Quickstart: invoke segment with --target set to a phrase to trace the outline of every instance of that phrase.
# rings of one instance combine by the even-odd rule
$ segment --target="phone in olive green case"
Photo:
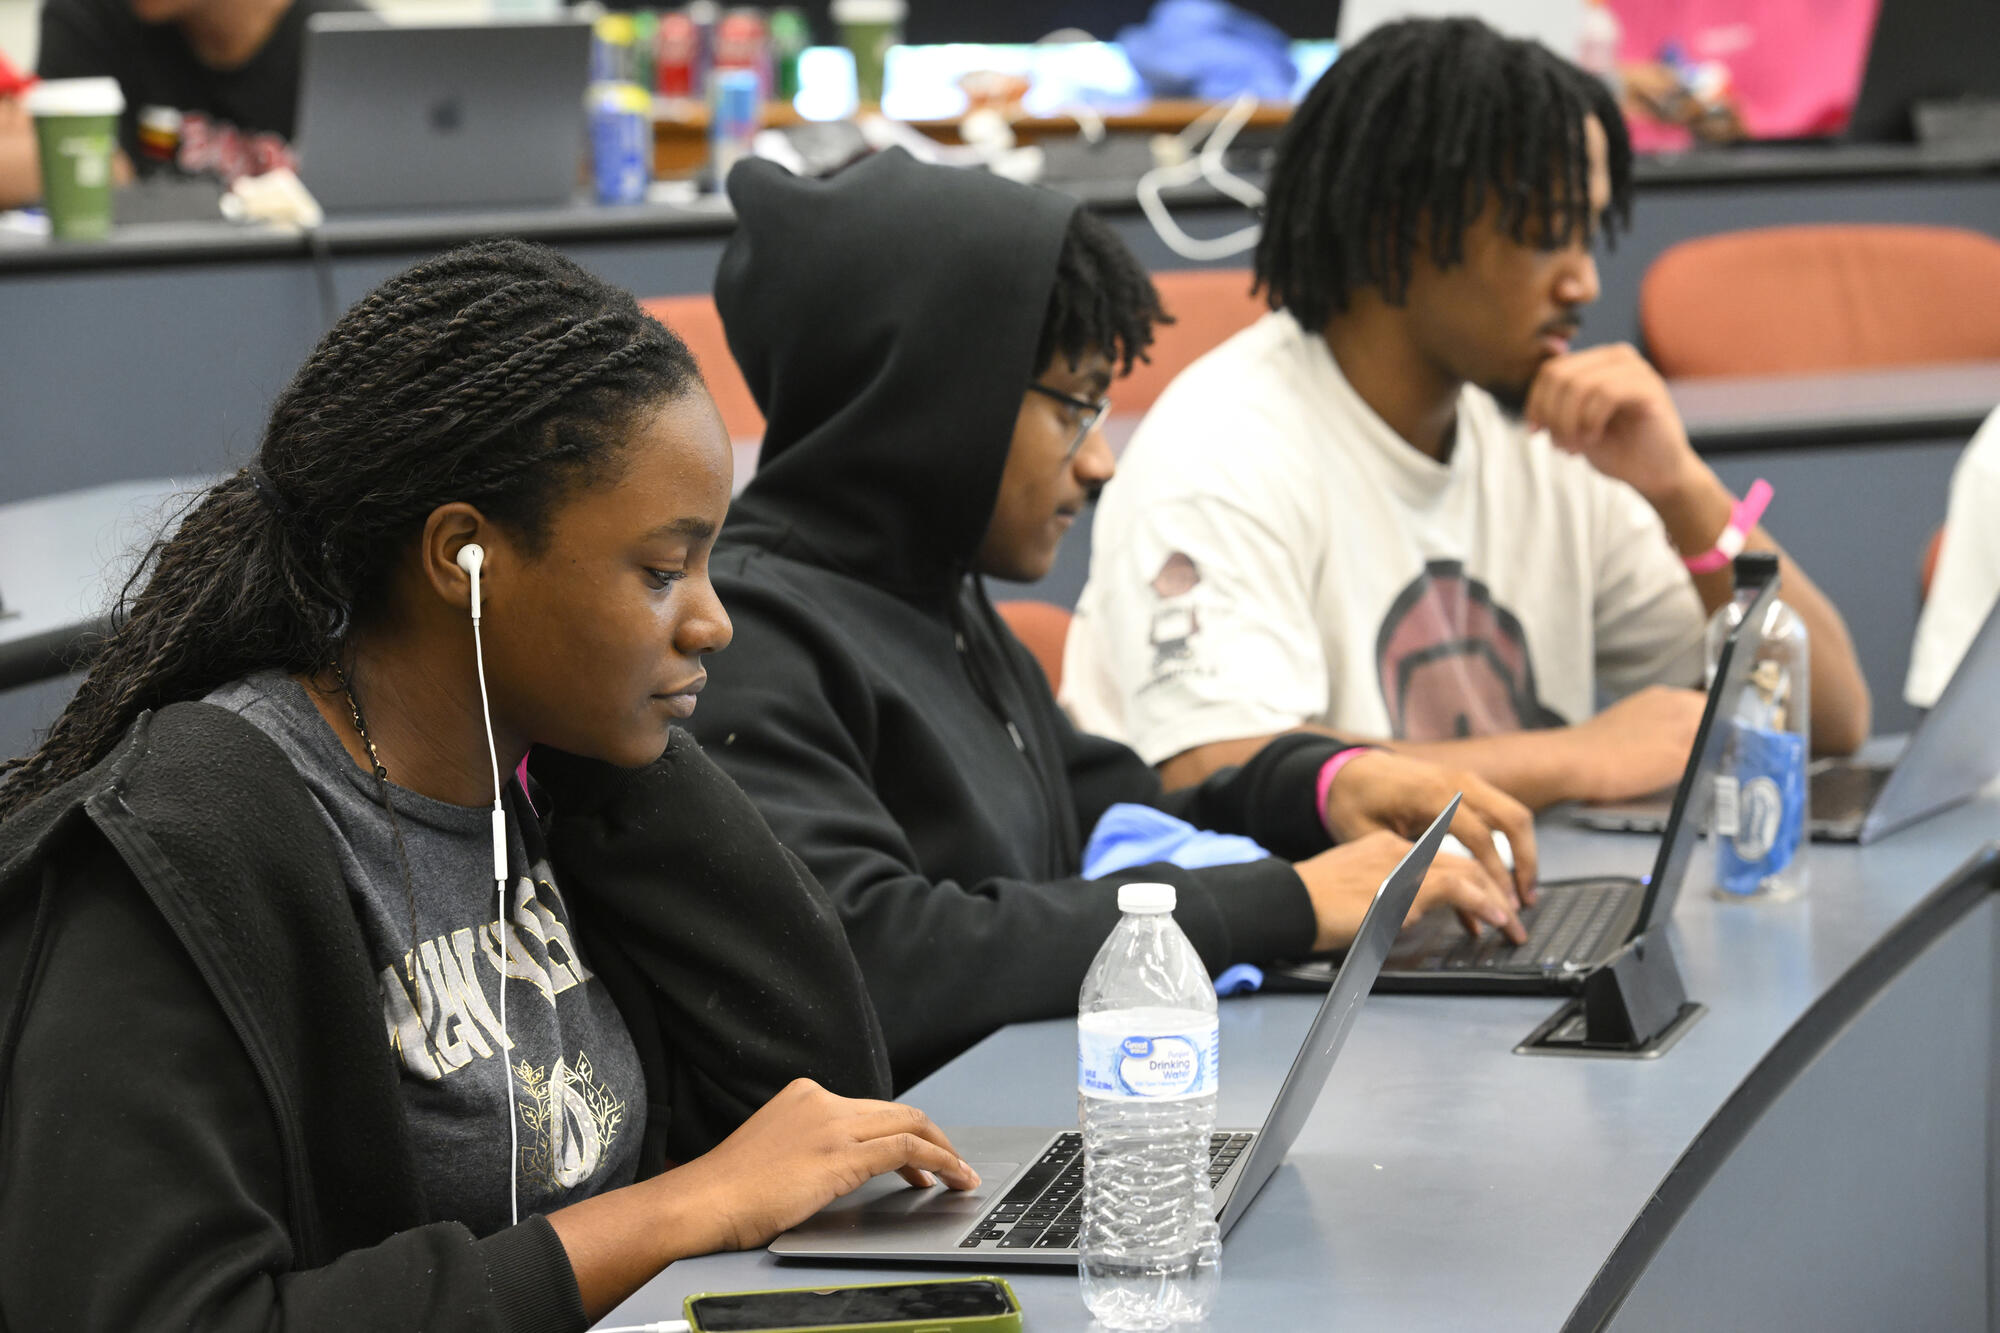
[[[995,1275],[868,1284],[721,1293],[694,1293],[684,1298],[683,1311],[692,1333],[1021,1333],[1021,1305],[1007,1282]]]

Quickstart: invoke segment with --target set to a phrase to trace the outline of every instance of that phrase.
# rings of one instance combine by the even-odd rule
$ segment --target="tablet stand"
[[[1618,1058],[1655,1058],[1671,1047],[1703,1011],[1705,1006],[1689,1001],[1665,931],[1653,931],[1632,940],[1584,980],[1582,994],[1560,1009],[1514,1049],[1521,1054],[1563,1054]]]

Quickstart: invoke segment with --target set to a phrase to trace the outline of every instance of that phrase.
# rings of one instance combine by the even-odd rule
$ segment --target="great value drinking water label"
[[[1136,1031],[1127,1025],[1105,1026],[1079,1022],[1078,1087],[1085,1095],[1117,1099],[1175,1098],[1214,1095],[1219,1084],[1219,1024],[1213,1017],[1202,1023]],[[1108,1014],[1113,1021],[1130,1015]]]

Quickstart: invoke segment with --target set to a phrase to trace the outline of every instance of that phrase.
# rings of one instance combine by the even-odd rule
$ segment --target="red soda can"
[[[730,11],[721,20],[716,30],[715,51],[715,68],[718,72],[727,69],[749,70],[758,77],[758,102],[769,99],[771,85],[770,40],[767,26],[761,11],[739,7]]]
[[[663,13],[659,16],[656,33],[657,69],[657,93],[663,96],[689,98],[695,96],[695,69],[697,49],[697,35],[694,23],[685,12],[677,10]]]

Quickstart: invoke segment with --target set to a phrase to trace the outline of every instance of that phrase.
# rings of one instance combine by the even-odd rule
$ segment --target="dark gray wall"
[[[332,260],[333,309],[327,308],[315,270],[303,260],[262,260],[20,274],[0,271],[0,362],[0,504],[118,479],[205,475],[239,466],[254,452],[268,407],[338,312],[424,253],[404,252]],[[719,238],[593,242],[563,247],[594,272],[643,296],[708,289],[721,248]]]

